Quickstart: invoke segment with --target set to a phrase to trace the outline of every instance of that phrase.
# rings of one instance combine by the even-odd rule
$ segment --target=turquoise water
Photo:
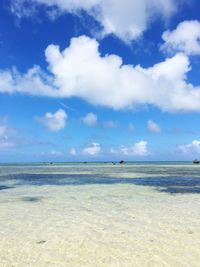
[[[185,162],[139,162],[122,165],[109,163],[84,163],[24,164],[1,164],[0,170],[0,266],[152,266],[199,266],[200,254],[200,166]]]

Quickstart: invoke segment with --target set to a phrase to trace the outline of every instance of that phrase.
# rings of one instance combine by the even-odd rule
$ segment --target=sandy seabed
[[[190,166],[146,166],[146,168],[139,166],[106,166],[92,165],[87,167],[80,165],[77,172],[77,166],[69,166],[51,167],[1,167],[0,186],[0,267],[54,267],[64,266],[76,267],[80,266],[89,267],[147,266],[194,267],[200,266],[200,194],[198,190],[199,183],[198,168]],[[185,183],[186,178],[192,179],[192,183]],[[153,184],[149,182],[153,179]]]

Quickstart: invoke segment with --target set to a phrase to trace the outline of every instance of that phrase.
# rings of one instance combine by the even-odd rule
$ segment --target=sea
[[[64,163],[0,164],[0,267],[111,267],[152,267],[156,266],[185,267],[200,267],[200,165],[187,162],[129,162],[124,165],[108,163]]]

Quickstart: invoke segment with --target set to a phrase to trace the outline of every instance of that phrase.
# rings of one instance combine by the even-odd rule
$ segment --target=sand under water
[[[9,165],[0,165],[0,267],[54,267],[67,266],[74,267],[106,267],[164,266],[183,267],[200,266],[200,166],[187,163],[139,163],[120,165],[108,164],[97,164]]]

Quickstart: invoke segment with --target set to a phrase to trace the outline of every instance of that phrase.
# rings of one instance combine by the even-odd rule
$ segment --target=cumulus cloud
[[[148,120],[147,125],[148,130],[153,133],[160,133],[161,131],[160,126],[155,122],[151,120]]]
[[[147,147],[148,143],[145,141],[142,140],[136,143],[132,146],[130,147],[122,146],[116,149],[111,148],[110,152],[114,154],[116,154],[128,156],[146,156],[148,155],[148,151]]]
[[[93,113],[90,113],[86,114],[86,116],[82,118],[83,123],[89,126],[94,126],[97,122],[97,115]]]
[[[87,147],[83,149],[83,153],[89,155],[93,156],[97,155],[101,152],[101,148],[100,144],[93,142],[92,144]]]
[[[169,30],[164,32],[162,36],[162,37],[165,42],[161,47],[161,49],[170,53],[173,53],[179,51],[186,53],[188,55],[199,55],[200,53],[200,22],[196,20],[193,20],[189,21],[184,21],[178,24],[177,28],[175,30],[169,31]]]
[[[56,132],[61,130],[65,128],[67,117],[68,117],[65,111],[61,109],[59,109],[56,113],[46,112],[44,116],[40,117],[36,117],[36,122],[37,120],[40,124],[41,123],[50,131]]]
[[[184,154],[196,154],[194,153],[200,154],[200,141],[198,140],[193,140],[192,143],[183,145],[180,145],[178,148],[178,150]]]
[[[124,65],[121,58],[116,55],[111,55],[101,56],[98,48],[99,44],[96,40],[85,36],[81,36],[76,38],[72,38],[70,46],[61,52],[58,46],[54,45],[49,45],[45,52],[47,61],[49,64],[48,70],[52,73],[48,75],[37,66],[35,66],[24,74],[20,74],[16,69],[11,70],[0,70],[0,93],[10,93],[19,92],[34,95],[46,96],[59,98],[74,97],[79,97],[94,105],[99,105],[109,107],[115,109],[123,109],[133,107],[140,105],[152,105],[157,107],[164,111],[176,112],[177,111],[200,111],[200,87],[187,83],[187,74],[191,69],[188,57],[182,53],[177,54],[148,68],[144,68],[141,66]]]
[[[50,16],[51,19],[64,13],[69,13],[81,15],[81,11],[85,11],[97,21],[102,26],[99,28],[103,28],[102,35],[114,34],[123,40],[127,42],[134,40],[141,36],[146,29],[148,28],[150,23],[157,17],[167,19],[176,11],[179,4],[184,3],[184,0],[174,1],[176,0],[139,0],[125,0],[123,1],[115,0],[54,0],[16,0],[11,2],[11,10],[18,18],[30,16],[35,14],[37,9],[37,5],[42,5],[46,7],[47,12]]]
[[[77,152],[75,148],[71,148],[69,152],[70,155],[75,156],[77,155]]]

